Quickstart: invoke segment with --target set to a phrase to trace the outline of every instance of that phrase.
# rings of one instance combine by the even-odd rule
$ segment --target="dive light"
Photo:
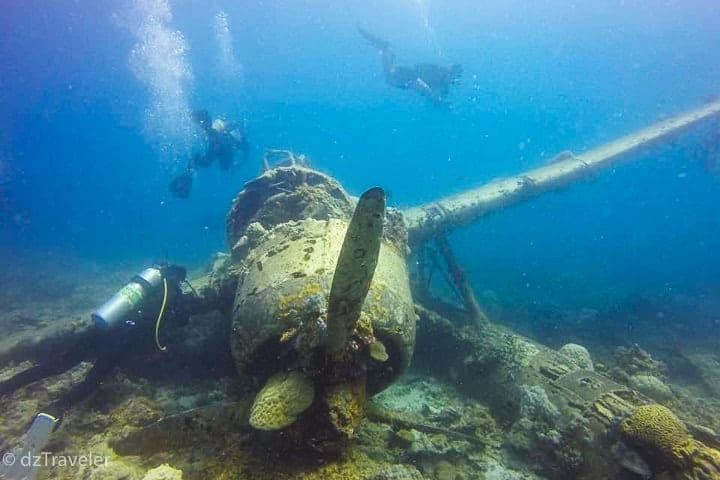
[[[130,282],[123,287],[98,309],[91,314],[92,319],[97,326],[105,327],[112,326],[121,322],[126,318],[129,313],[138,310],[143,302],[150,294],[161,286],[163,281],[163,273],[160,268],[152,267],[146,269],[134,276]]]
[[[14,451],[3,454],[3,461],[0,465],[0,479],[15,480],[34,480],[38,472],[36,467],[40,466],[39,460],[41,455],[49,453],[43,451],[49,440],[50,435],[58,423],[59,419],[51,415],[44,413],[40,413],[35,416],[31,425],[20,442],[20,445]]]

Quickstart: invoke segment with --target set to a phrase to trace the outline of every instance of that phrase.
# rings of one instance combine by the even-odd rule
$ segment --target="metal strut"
[[[480,329],[488,324],[489,320],[487,316],[481,308],[467,279],[466,273],[458,263],[454,254],[451,249],[445,233],[438,233],[434,238],[439,250],[446,262],[453,282],[460,294],[464,305],[470,314],[473,320]]]

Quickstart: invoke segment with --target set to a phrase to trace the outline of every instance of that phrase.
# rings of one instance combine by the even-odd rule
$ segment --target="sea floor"
[[[244,427],[233,428],[232,422],[223,420],[221,408],[247,399],[248,383],[225,365],[211,364],[225,362],[224,357],[181,355],[167,357],[157,353],[147,354],[115,368],[92,394],[68,412],[45,449],[58,459],[84,455],[102,456],[100,464],[79,466],[58,465],[39,468],[39,479],[254,479],[346,479],[421,478],[443,480],[503,480],[540,479],[527,459],[518,454],[507,440],[507,426],[499,425],[485,406],[455,388],[451,374],[439,376],[411,369],[393,386],[371,399],[368,417],[361,424],[355,438],[342,455],[323,459],[276,449],[264,435]],[[107,268],[91,264],[79,265],[53,260],[43,264],[5,270],[2,274],[0,325],[6,333],[0,337],[0,381],[32,365],[32,358],[22,355],[43,339],[86,327],[90,311],[125,283],[142,265]],[[677,401],[696,409],[697,422],[719,431],[720,355],[705,342],[696,342],[689,338],[687,345],[676,339],[672,349],[651,350],[663,381]],[[6,452],[20,439],[33,415],[82,380],[92,365],[84,361],[68,371],[34,383],[0,399],[0,452]],[[181,424],[170,422],[165,436],[153,437],[135,453],[120,455],[111,445],[162,418],[180,418]],[[212,350],[202,343],[212,329],[223,329],[223,319],[214,314],[192,318],[177,345]],[[594,360],[604,374],[622,376],[622,353],[608,345],[586,345],[591,353],[600,352]],[[202,431],[187,425],[188,418],[179,412],[201,412],[209,426]],[[635,348],[627,344],[616,347]]]

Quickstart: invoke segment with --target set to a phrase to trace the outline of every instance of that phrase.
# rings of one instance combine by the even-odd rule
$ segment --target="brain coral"
[[[314,397],[314,387],[312,381],[300,372],[293,371],[289,372],[283,372],[273,375],[257,395],[251,409],[249,422],[255,428],[262,430],[277,430],[288,426],[295,422],[297,416],[305,410],[312,404]]]
[[[651,404],[638,407],[633,414],[621,423],[620,429],[627,442],[636,447],[651,459],[667,468],[681,468],[686,466],[692,461],[693,439],[682,421],[670,409],[658,404]]]

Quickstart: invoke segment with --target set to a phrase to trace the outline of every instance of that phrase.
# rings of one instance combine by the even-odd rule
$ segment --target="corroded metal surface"
[[[430,202],[426,204],[410,208],[404,211],[408,225],[412,245],[421,243],[434,235],[437,231],[446,232],[453,228],[470,223],[485,215],[532,198],[549,191],[562,189],[575,182],[586,178],[624,158],[628,154],[649,146],[680,132],[697,123],[720,113],[720,99],[660,122],[618,139],[582,153],[574,155],[564,152],[548,164],[515,176],[495,180],[476,188]]]

